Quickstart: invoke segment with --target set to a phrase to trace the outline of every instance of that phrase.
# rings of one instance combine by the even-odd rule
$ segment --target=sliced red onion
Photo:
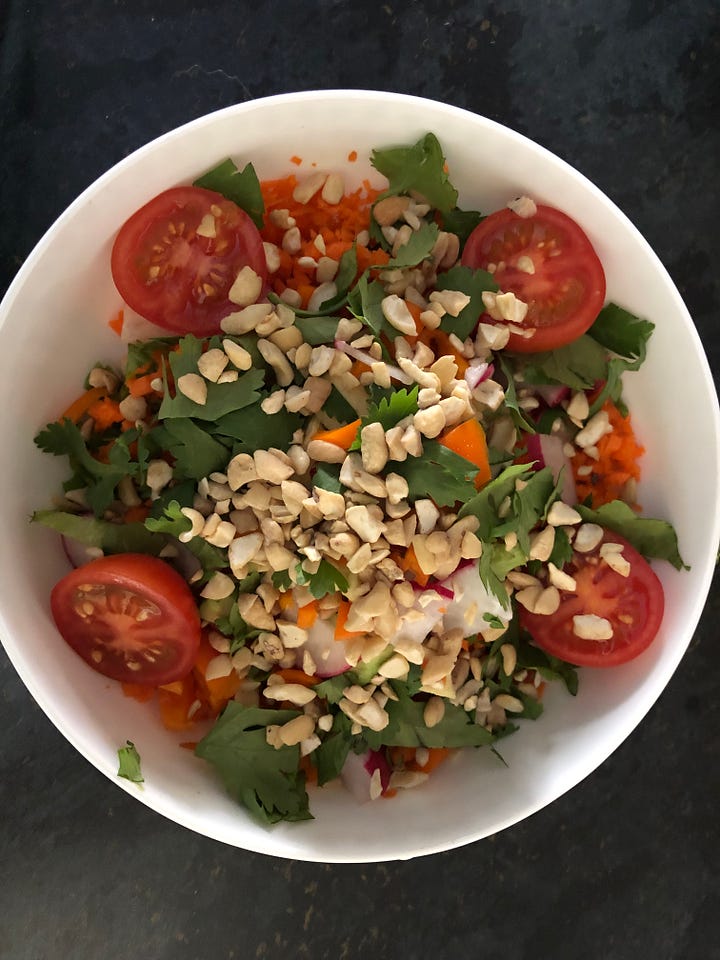
[[[549,407],[556,407],[564,400],[570,396],[570,388],[562,384],[551,385],[536,385],[532,387],[534,393],[541,397]]]
[[[335,625],[335,620],[323,620],[318,618],[308,630],[308,638],[297,653],[297,666],[302,667],[303,652],[308,651],[316,666],[316,675],[325,678],[339,675],[351,669],[346,657],[347,651],[345,640],[336,640],[334,635]]]
[[[492,376],[494,372],[494,365],[483,361],[471,360],[465,373],[465,380],[472,391],[481,383]]]
[[[337,339],[334,343],[335,348],[356,360],[366,364],[368,367],[377,362],[377,358],[365,351],[354,348],[345,341]],[[414,381],[407,375],[398,367],[390,364],[385,364],[390,377],[404,384],[409,385]]]
[[[370,788],[370,782],[375,769],[379,769],[382,789],[387,789],[391,772],[387,760],[384,755],[378,751],[370,751],[364,755],[359,755],[350,751],[340,774],[341,782],[360,804],[371,801]]]
[[[454,594],[452,590],[439,582],[430,583],[424,587],[414,581],[409,581],[416,592],[420,593],[429,591],[433,591],[446,599],[451,600],[454,598]]]
[[[563,486],[561,492],[561,500],[570,505],[577,503],[577,496],[572,465],[564,450],[564,442],[561,437],[547,434],[535,434],[527,437],[527,447],[529,455],[537,461],[536,470],[546,466],[551,470],[553,476],[556,481],[563,470]]]

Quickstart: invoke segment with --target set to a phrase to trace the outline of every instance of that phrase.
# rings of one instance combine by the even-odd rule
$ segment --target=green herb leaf
[[[415,386],[409,391],[405,388],[390,392],[381,398],[377,404],[371,402],[366,416],[362,420],[361,427],[355,440],[349,449],[354,451],[361,449],[361,439],[360,435],[362,428],[374,422],[381,423],[385,431],[389,430],[407,417],[414,415],[419,409],[417,400],[419,387]]]
[[[141,758],[133,742],[126,740],[126,746],[117,749],[119,764],[117,776],[128,780],[135,783],[143,783],[144,779],[141,772]]]
[[[324,344],[333,343],[336,337],[337,328],[340,318],[336,316],[320,316],[304,317],[296,316],[295,325],[300,331],[305,342],[313,346]]]
[[[478,493],[463,504],[458,515],[460,519],[471,514],[476,516],[481,524],[475,534],[483,541],[488,541],[492,539],[493,531],[500,521],[497,511],[507,496],[512,496],[516,489],[516,480],[528,480],[533,471],[526,464],[513,464],[504,470]]]
[[[330,562],[323,557],[315,573],[307,573],[299,563],[297,568],[298,578],[298,584],[308,586],[312,594],[316,599],[320,599],[328,594],[339,590],[344,593],[348,588],[348,582],[345,576]]]
[[[534,669],[539,671],[544,679],[551,681],[561,679],[571,695],[576,696],[578,689],[578,681],[577,668],[572,665],[550,655],[529,642],[526,635],[518,640],[516,644],[517,654],[517,668]]]
[[[619,534],[629,541],[647,559],[665,559],[677,569],[689,569],[682,559],[678,547],[677,535],[671,524],[663,520],[640,517],[624,501],[616,500],[595,509],[580,505],[575,506],[584,521],[593,523]]]
[[[226,465],[229,458],[228,448],[216,439],[205,429],[201,428],[188,418],[170,418],[153,430],[154,440],[174,457],[173,474],[175,478],[187,478],[199,480],[213,472],[221,469]]]
[[[649,339],[655,327],[653,323],[639,318],[623,308],[613,303],[609,303],[601,311],[588,333],[591,337],[613,353],[621,357],[635,361],[638,365],[631,369],[637,369],[645,358]]]
[[[207,400],[204,405],[200,405],[178,391],[174,398],[166,391],[157,416],[161,420],[168,418],[192,418],[204,421],[215,421],[227,414],[247,407],[261,400],[259,392],[264,383],[265,377],[264,369],[252,369],[242,375],[234,382],[223,384],[207,382]],[[178,350],[171,353],[167,358],[176,385],[181,376],[189,373],[198,374],[197,363],[203,352],[203,342],[190,334],[181,339]]]
[[[562,383],[574,390],[585,390],[594,386],[596,382],[607,378],[608,357],[606,349],[594,339],[586,334],[571,343],[551,351],[511,357],[510,361],[513,370],[521,370],[525,383],[534,384]]]
[[[339,777],[351,748],[352,739],[350,731],[350,720],[342,713],[337,713],[334,718],[333,725],[330,733],[312,755],[317,768],[318,776],[318,785],[321,786]]]
[[[505,405],[509,410],[516,428],[522,431],[532,434],[536,432],[535,426],[527,419],[518,402],[516,386],[512,368],[503,354],[498,354],[495,361],[498,362],[507,382],[504,389],[505,397]]]
[[[392,472],[405,477],[409,488],[408,500],[413,503],[415,500],[429,497],[439,506],[451,506],[458,502],[465,502],[472,498],[475,491],[474,481],[479,469],[474,464],[433,440],[426,440],[423,444],[423,453],[421,457],[409,457],[404,462],[391,462]]]
[[[337,291],[335,295],[327,299],[315,310],[306,310],[298,308],[292,308],[295,314],[296,320],[315,320],[319,318],[333,319],[337,325],[338,318],[330,317],[345,305],[350,287],[354,281],[357,274],[357,253],[355,243],[342,254],[334,281]],[[267,298],[274,304],[283,302],[276,294],[270,293]],[[309,329],[315,329],[314,325]]]
[[[386,295],[385,288],[377,279],[369,283],[367,273],[364,273],[348,296],[348,306],[353,316],[371,329],[377,341],[381,343],[386,360],[391,361],[390,356],[380,337],[384,334],[392,341],[398,333],[387,321],[381,307],[381,303]]]
[[[240,171],[232,160],[228,158],[199,178],[194,181],[193,185],[217,192],[233,202],[242,209],[251,217],[258,229],[262,228],[264,224],[264,204],[258,178],[253,166],[250,162]]]
[[[336,493],[341,493],[344,489],[339,479],[340,465],[324,463],[319,462],[312,477],[312,482],[313,486]]]
[[[241,803],[261,822],[274,823],[280,820],[296,821],[311,819],[303,775],[299,768],[300,751],[298,746],[284,746],[278,749],[267,743],[266,728],[271,725],[282,725],[300,715],[298,711],[262,709],[244,706],[231,700],[210,731],[196,747],[195,754],[213,765],[232,796]]]
[[[174,336],[128,343],[125,370],[126,378],[134,375],[139,370],[155,363],[154,356],[159,353],[166,355],[179,341],[180,337]]]
[[[302,417],[298,414],[288,412],[284,407],[274,414],[268,414],[262,409],[261,402],[256,402],[240,410],[231,412],[219,418],[213,428],[213,432],[217,437],[231,439],[237,442],[233,447],[233,455],[242,452],[251,454],[260,449],[276,448],[285,451],[291,445],[294,432],[302,425]]]
[[[128,553],[144,553],[157,556],[168,542],[164,535],[150,532],[143,523],[138,522],[119,524],[92,517],[78,515],[59,510],[43,510],[33,513],[31,520],[49,528],[64,536],[90,547],[102,549],[105,554]]]
[[[443,230],[456,234],[460,241],[460,247],[463,248],[469,236],[473,231],[485,218],[480,212],[456,208],[442,213],[442,222]]]
[[[414,191],[422,195],[431,206],[443,211],[454,209],[457,203],[458,193],[452,185],[445,170],[445,160],[440,143],[434,134],[428,133],[414,145],[375,150],[371,154],[371,164],[389,180],[389,188],[383,196]]]
[[[186,533],[191,529],[192,523],[181,511],[180,503],[173,499],[165,508],[162,517],[148,517],[145,521],[146,528],[153,533],[165,533],[177,539],[181,533]],[[206,575],[216,570],[225,568],[229,565],[224,551],[198,536],[183,545],[195,556],[201,565]]]
[[[446,314],[441,319],[440,328],[448,334],[452,333],[464,341],[474,329],[481,315],[486,310],[481,297],[484,291],[496,292],[499,288],[492,275],[482,269],[474,270],[464,266],[456,266],[439,275],[436,285],[437,290],[456,290],[464,293],[470,297],[470,301],[456,318]]]
[[[423,223],[419,230],[413,232],[407,242],[398,249],[397,255],[391,258],[383,269],[390,269],[412,267],[417,265],[430,256],[438,236],[439,230],[436,223]]]
[[[358,418],[358,413],[343,396],[337,388],[333,386],[331,391],[324,405],[323,410],[325,414],[333,419],[340,425],[344,425],[354,421]]]

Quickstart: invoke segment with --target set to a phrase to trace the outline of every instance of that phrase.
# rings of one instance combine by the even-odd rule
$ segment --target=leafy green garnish
[[[119,524],[96,518],[74,514],[59,510],[44,510],[33,513],[31,520],[49,528],[64,536],[90,547],[98,548],[109,554],[138,552],[157,556],[167,543],[166,537],[161,534],[150,532],[143,523],[137,522]]]
[[[513,372],[504,355],[501,353],[497,355],[496,359],[506,379],[506,384],[504,389],[505,399],[505,404],[511,415],[516,428],[531,434],[536,432],[535,426],[528,420],[518,404],[517,391]]]
[[[526,636],[519,638],[516,644],[517,654],[517,669],[537,669],[544,679],[550,681],[561,679],[571,695],[576,696],[578,689],[578,683],[577,668],[568,663],[552,656],[527,641]]]
[[[344,593],[348,588],[348,582],[345,576],[330,562],[324,558],[320,561],[317,571],[313,573],[309,573],[303,569],[300,563],[297,568],[297,581],[299,585],[306,585],[316,599],[320,599],[328,594],[339,590]]]
[[[477,211],[459,209],[459,207],[449,211],[443,211],[442,216],[443,230],[456,234],[460,241],[460,247],[463,248],[469,236],[484,218],[482,214]]]
[[[407,499],[412,502],[418,499],[430,498],[439,506],[453,506],[456,502],[469,500],[475,492],[474,480],[479,470],[474,464],[434,440],[426,440],[423,444],[423,454],[419,457],[409,457],[404,462],[391,462],[392,472],[404,477],[408,484],[409,490]]]
[[[387,360],[391,360],[390,356],[380,337],[384,334],[392,341],[398,332],[387,322],[380,304],[386,295],[385,287],[377,280],[370,282],[365,272],[348,295],[348,307],[353,315],[361,322],[369,327],[383,348],[383,355]]]
[[[606,378],[608,362],[607,351],[601,344],[586,334],[571,343],[551,351],[512,357],[510,361],[514,370],[520,369],[527,384],[540,384],[557,383],[564,384],[575,390],[586,390],[593,387],[597,382]]]
[[[164,509],[162,517],[148,517],[145,521],[146,528],[153,533],[165,533],[177,539],[182,533],[186,533],[191,529],[192,523],[181,511],[180,504],[175,500],[171,500]],[[206,575],[228,566],[228,561],[224,551],[198,536],[184,544],[185,548],[197,558]]]
[[[381,397],[377,403],[371,402],[367,414],[362,420],[361,427],[355,440],[350,447],[350,451],[360,450],[361,446],[360,431],[366,426],[374,422],[380,422],[386,432],[406,418],[411,416],[419,410],[417,400],[419,387],[415,386],[411,390],[403,389],[392,391]]]
[[[109,450],[107,463],[103,463],[92,456],[77,426],[69,419],[48,424],[35,438],[35,442],[42,451],[58,456],[67,456],[74,475],[64,485],[64,490],[86,488],[86,501],[97,517],[101,516],[114,499],[116,485],[124,476],[138,476],[138,464],[133,463],[128,444],[130,431],[118,438]]]
[[[337,293],[326,300],[316,310],[306,310],[299,308],[292,308],[297,319],[304,320],[314,320],[318,318],[326,318],[334,320],[337,326],[338,317],[330,317],[343,307],[347,301],[348,293],[357,273],[357,252],[354,244],[342,254],[334,281]],[[283,302],[276,294],[270,293],[267,298],[274,304]],[[313,325],[309,330],[319,329]]]
[[[174,398],[166,391],[158,413],[158,419],[189,417],[204,421],[216,421],[223,416],[251,405],[260,399],[259,391],[264,384],[265,374],[263,369],[252,369],[241,375],[236,381],[227,383],[217,383],[207,382],[207,400],[205,404],[198,404],[177,390]],[[176,386],[181,376],[187,374],[197,374],[198,370],[197,364],[203,352],[203,342],[190,334],[181,339],[178,350],[171,353],[167,358]]]
[[[311,819],[303,773],[299,770],[300,751],[298,746],[283,746],[277,749],[266,741],[266,728],[271,725],[283,725],[301,714],[297,711],[263,709],[245,706],[231,700],[208,734],[196,745],[195,754],[213,765],[232,796],[241,803],[261,822],[274,823],[282,820],[295,821]]]
[[[302,417],[298,414],[288,412],[284,407],[274,414],[266,414],[259,401],[240,410],[229,413],[219,418],[212,429],[217,437],[235,440],[233,455],[240,452],[253,453],[259,449],[275,448],[285,450],[291,445],[293,433],[302,425]]]
[[[405,146],[376,150],[371,153],[371,164],[389,180],[389,187],[383,196],[406,193],[412,191],[421,194],[431,206],[442,211],[455,209],[458,196],[457,191],[452,185],[445,170],[445,161],[440,143],[434,134],[428,133],[412,146]]]
[[[137,371],[155,363],[155,355],[159,353],[165,354],[178,343],[180,337],[174,336],[132,342],[128,344],[125,368],[126,377],[134,375]]]
[[[621,535],[627,540],[646,558],[667,560],[677,569],[689,569],[682,559],[678,547],[677,535],[671,524],[663,520],[640,517],[623,501],[615,500],[594,510],[586,506],[577,504],[576,508],[586,522],[591,522]]]
[[[258,229],[262,228],[264,224],[264,204],[258,178],[253,166],[250,162],[240,171],[232,160],[228,158],[199,178],[194,181],[193,185],[217,192],[233,202],[242,209],[251,217]]]
[[[169,418],[153,430],[153,437],[163,449],[171,452],[174,458],[173,473],[176,478],[187,478],[198,480],[208,476],[211,472],[220,470],[225,467],[229,458],[228,448],[212,436],[206,429],[202,429],[189,418]]]
[[[627,415],[627,409],[622,399],[622,374],[627,371],[632,372],[637,371],[645,360],[648,341],[654,329],[654,325],[648,321],[642,320],[615,304],[608,304],[601,312],[588,333],[615,355],[609,359],[607,372],[603,388],[593,402],[590,409],[590,415],[597,413],[608,398],[612,400],[623,415]]]
[[[480,316],[486,310],[481,297],[484,291],[495,292],[499,289],[491,274],[481,269],[473,270],[464,266],[456,266],[438,276],[436,286],[437,290],[456,290],[464,293],[470,297],[470,301],[455,318],[446,313],[442,318],[440,326],[442,330],[449,334],[453,333],[464,341],[474,329]]]
[[[396,256],[390,259],[383,269],[392,269],[416,266],[429,257],[437,239],[439,231],[436,223],[423,223],[420,228],[412,233],[406,244],[399,248]]]
[[[358,418],[358,414],[354,407],[346,400],[337,388],[333,386],[329,395],[323,407],[323,411],[330,417],[342,425],[352,422]]]
[[[318,784],[321,786],[339,776],[343,768],[352,744],[352,739],[350,731],[350,720],[340,712],[335,715],[330,733],[312,755],[317,768],[318,778]]]
[[[144,779],[141,772],[141,758],[135,746],[132,741],[127,740],[125,746],[118,749],[117,754],[118,754],[119,766],[117,776],[128,780],[135,783],[143,783]]]
[[[324,344],[333,343],[335,339],[337,328],[340,318],[336,316],[318,316],[306,317],[296,316],[295,325],[300,331],[305,342],[313,346]]]
[[[339,479],[340,465],[324,463],[319,462],[312,477],[313,486],[336,493],[342,493],[343,486]]]

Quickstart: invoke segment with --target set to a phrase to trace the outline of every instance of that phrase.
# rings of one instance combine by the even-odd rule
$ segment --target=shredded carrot
[[[357,151],[353,150],[347,156],[348,161],[352,163],[357,161],[357,155],[358,157]]]
[[[640,476],[639,460],[645,449],[636,441],[630,418],[622,416],[613,402],[607,401],[602,408],[608,415],[612,431],[601,438],[596,445],[599,457],[596,461],[581,450],[571,459],[578,498],[581,503],[590,498],[591,505],[596,508],[613,500],[627,498],[634,502],[634,497],[628,495],[628,489]]]
[[[290,158],[290,162],[298,166],[302,164],[302,158],[296,155],[294,155]]]
[[[59,419],[60,421],[68,419],[75,423],[96,403],[107,395],[107,390],[103,387],[91,387],[79,397],[67,408]]]
[[[281,593],[278,600],[281,610],[286,611],[294,605],[294,600],[293,595],[291,591],[286,591]]]
[[[141,397],[146,396],[154,391],[152,384],[158,375],[156,371],[150,373],[128,378],[127,384],[130,395],[134,397]]]
[[[421,587],[425,587],[429,580],[429,575],[425,574],[420,567],[412,543],[406,550],[404,554],[399,556],[396,561],[400,567],[406,574],[410,574],[410,579]]]
[[[316,621],[318,614],[318,605],[317,601],[312,601],[298,608],[297,619],[297,626],[306,630],[310,628]]]
[[[124,320],[124,312],[121,308],[116,315],[108,321],[108,325],[118,336],[122,335]]]
[[[318,440],[338,446],[347,451],[355,440],[357,435],[358,430],[361,424],[361,420],[357,419],[349,424],[334,430],[317,432],[313,437],[313,440]]]
[[[436,357],[447,355],[452,356],[457,364],[459,377],[463,377],[468,367],[468,361],[453,345],[448,335],[443,331],[439,329],[432,330],[428,328],[423,328],[419,336],[420,341],[432,349]]]
[[[163,725],[170,730],[181,730],[188,729],[194,721],[188,718],[188,713],[196,698],[195,693],[195,686],[191,675],[180,682],[181,689],[179,693],[170,692],[167,688],[158,688],[158,704]]]
[[[334,636],[335,640],[343,640],[352,639],[363,634],[365,631],[349,631],[345,626],[350,612],[351,606],[350,602],[344,599],[341,599],[338,607],[335,630]]]
[[[439,438],[439,443],[466,459],[478,467],[478,473],[475,479],[475,486],[478,490],[491,480],[491,471],[485,434],[483,428],[476,419],[470,419],[451,429]]]
[[[106,396],[91,404],[87,411],[94,421],[94,427],[97,432],[101,432],[107,429],[116,423],[120,423],[125,419],[120,410],[118,402]]]

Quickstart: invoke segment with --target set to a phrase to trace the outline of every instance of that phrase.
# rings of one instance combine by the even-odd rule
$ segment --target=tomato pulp
[[[511,332],[508,348],[518,352],[539,352],[553,349],[571,342],[587,331],[599,314],[605,300],[605,278],[603,268],[587,236],[570,217],[551,207],[538,205],[536,215],[523,218],[507,207],[490,215],[469,235],[462,256],[462,264],[473,269],[493,267],[493,275],[502,292],[512,292],[529,306],[521,327],[535,332],[529,337]],[[494,322],[487,314],[482,320]]]
[[[201,634],[201,624],[195,601],[187,584],[178,573],[161,560],[140,554],[120,554],[99,558],[74,570],[57,583],[51,594],[51,610],[57,627],[64,639],[93,669],[115,680],[146,685],[161,685],[181,679],[190,672],[197,656]]]
[[[519,616],[522,627],[529,632],[535,643],[549,654],[579,666],[601,667],[614,666],[632,660],[645,650],[655,638],[663,617],[664,595],[660,581],[646,560],[622,536],[607,530],[595,550],[587,553],[574,552],[571,560],[562,570],[576,580],[576,588],[574,592],[561,591],[560,607],[553,615],[534,614],[520,607]],[[608,621],[612,628],[612,636],[606,640],[583,639],[574,632],[573,616],[593,614]],[[609,543],[621,544],[623,556],[630,566],[628,577],[616,572],[600,555],[601,545]]]
[[[117,290],[131,308],[151,322],[178,333],[192,333],[203,336],[219,332],[221,319],[240,307],[229,300],[228,294],[239,272],[249,266],[261,280],[261,292],[265,290],[267,279],[266,259],[261,237],[251,218],[239,207],[219,194],[202,188],[183,186],[164,191],[131,216],[120,229],[112,250],[111,269]]]

